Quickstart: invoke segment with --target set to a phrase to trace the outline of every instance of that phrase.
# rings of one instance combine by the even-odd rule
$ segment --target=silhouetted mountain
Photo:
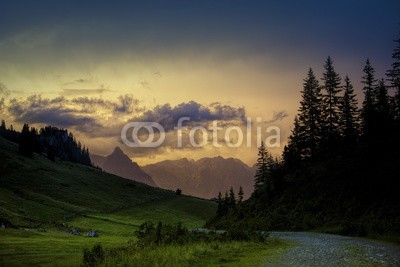
[[[98,155],[92,154],[90,154],[90,158],[94,166],[98,166],[98,167],[102,166],[106,159],[106,157]]]
[[[252,194],[254,183],[254,173],[252,169],[240,160],[232,158],[225,159],[221,157],[215,157],[213,158],[203,158],[196,161],[185,158],[178,160],[168,160],[157,163],[144,166],[143,169],[152,176],[157,186],[162,188],[174,190],[178,188],[182,189],[184,194],[196,196],[204,198],[212,198],[217,196],[219,191],[223,193],[233,187],[237,194],[241,185],[243,187],[245,199]]]
[[[104,157],[96,155],[91,155],[91,159],[94,165],[100,167],[106,172],[125,178],[133,180],[153,186],[156,186],[151,176],[142,170],[138,164],[134,162],[117,146],[112,153],[108,156]]]

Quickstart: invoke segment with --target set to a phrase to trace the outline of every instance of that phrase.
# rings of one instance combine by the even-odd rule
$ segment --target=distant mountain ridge
[[[203,158],[196,161],[185,158],[177,160],[168,160],[143,166],[143,170],[152,176],[156,185],[162,188],[174,190],[178,188],[182,189],[184,194],[206,198],[212,198],[217,196],[219,192],[224,193],[232,187],[237,195],[240,185],[243,189],[245,198],[249,197],[253,191],[254,181],[254,170],[250,167],[238,159],[230,158],[215,157],[213,158]]]
[[[131,160],[119,147],[116,147],[110,155],[105,157],[97,155],[91,154],[90,157],[94,165],[100,167],[106,172],[128,179],[133,180],[150,185],[151,186],[157,186],[151,176],[141,169],[139,165]]]

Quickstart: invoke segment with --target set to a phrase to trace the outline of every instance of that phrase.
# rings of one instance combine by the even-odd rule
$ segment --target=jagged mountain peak
[[[98,161],[94,163],[105,171],[119,176],[125,178],[133,180],[154,186],[156,186],[151,176],[142,170],[138,164],[130,159],[128,155],[123,152],[121,148],[117,146],[114,149],[112,153],[106,157],[101,157],[94,155],[92,158],[93,161],[96,160]]]

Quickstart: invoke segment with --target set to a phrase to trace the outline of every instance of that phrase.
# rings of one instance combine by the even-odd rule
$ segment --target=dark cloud
[[[135,98],[131,95],[125,94],[127,95],[122,95],[118,97],[118,103],[114,105],[114,110],[115,112],[124,113],[131,113],[134,111],[138,111],[139,101],[139,100]]]
[[[219,103],[214,103],[210,105],[214,110],[215,115],[218,120],[235,119],[237,119],[241,121],[241,122],[245,122],[246,120],[246,113],[244,107],[237,108],[227,105],[223,105]]]
[[[87,112],[88,113],[96,111],[96,109],[101,108],[109,110],[112,112],[129,114],[135,111],[140,111],[141,109],[139,106],[139,100],[131,95],[127,94],[126,95],[122,95],[118,97],[116,101],[105,100],[101,98],[78,97],[71,100],[72,103],[77,104],[81,106],[83,112]]]
[[[147,111],[141,116],[133,118],[137,121],[141,121],[158,122],[168,131],[172,130],[177,124],[179,119],[183,117],[190,117],[190,123],[197,122],[205,122],[215,120],[227,121],[228,120],[235,120],[245,122],[246,118],[245,113],[245,109],[242,107],[237,108],[226,105],[222,105],[218,103],[214,103],[209,106],[205,106],[194,101],[191,101],[186,103],[182,103],[174,107],[169,104],[166,104],[157,106],[152,110]],[[186,125],[189,122],[185,122]]]
[[[15,121],[22,123],[33,123],[48,124],[64,128],[66,127],[77,126],[86,127],[89,125],[98,126],[94,118],[86,116],[78,115],[75,109],[66,107],[67,100],[63,97],[59,97],[52,99],[43,98],[38,95],[33,95],[24,100],[18,100],[14,98],[10,100],[8,107],[8,113],[13,117]]]
[[[100,94],[106,92],[112,92],[112,90],[107,89],[103,88],[100,88],[96,89],[62,89],[61,95],[66,96],[81,95],[85,95]]]
[[[119,136],[123,124],[120,120],[120,114],[129,114],[135,111],[142,110],[139,106],[139,101],[131,95],[121,95],[114,101],[97,98],[80,97],[72,99],[68,99],[64,97],[58,97],[51,99],[47,98],[43,98],[39,95],[33,95],[23,99],[10,99],[6,106],[3,98],[0,102],[0,107],[7,111],[9,115],[17,122],[26,123],[50,124],[56,126],[65,128],[69,127],[79,131],[91,137],[112,137]],[[111,119],[111,125],[105,126],[103,120],[95,113],[99,110],[110,115],[114,119]]]
[[[90,125],[90,127],[97,127],[99,126],[93,118],[85,116],[74,115],[74,110],[70,110],[61,108],[49,108],[47,109],[39,110],[35,112],[31,112],[22,114],[19,121],[21,122],[42,123],[52,125],[56,125],[63,128],[75,126],[86,128]]]

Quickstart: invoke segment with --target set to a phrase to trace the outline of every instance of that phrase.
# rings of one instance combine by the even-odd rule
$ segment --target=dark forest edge
[[[18,144],[18,149],[20,154],[27,157],[32,158],[35,153],[44,155],[49,159],[53,161],[57,158],[75,163],[89,166],[93,166],[89,154],[89,149],[76,140],[72,132],[69,132],[65,129],[61,129],[52,126],[48,126],[38,129],[31,127],[26,123],[23,126],[21,132],[15,131],[12,124],[8,129],[6,126],[6,122],[2,119],[0,127],[0,136],[10,141]]]
[[[262,230],[283,230],[308,231],[312,230],[349,235],[366,236],[400,242],[400,200],[398,176],[400,172],[400,81],[400,39],[396,39],[396,46],[392,55],[393,63],[386,73],[387,79],[376,80],[374,69],[369,59],[366,60],[362,78],[364,97],[361,110],[358,107],[357,98],[349,77],[345,76],[344,83],[334,68],[332,59],[328,57],[324,65],[324,71],[321,83],[310,68],[304,80],[299,112],[295,118],[292,133],[280,159],[274,159],[263,144],[259,149],[255,182],[255,191],[247,201],[236,200],[233,192],[219,197],[217,214],[205,226],[216,229],[227,229],[238,226]]]

